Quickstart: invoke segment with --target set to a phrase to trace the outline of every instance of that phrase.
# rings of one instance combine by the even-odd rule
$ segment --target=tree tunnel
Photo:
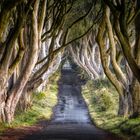
[[[71,69],[80,73],[87,73],[83,76],[90,78],[94,81],[101,79],[107,78],[117,91],[119,96],[119,110],[117,114],[128,117],[138,117],[140,114],[140,104],[139,106],[140,98],[140,73],[140,53],[139,49],[140,43],[140,38],[139,34],[140,30],[139,25],[139,1],[137,0],[129,2],[127,1],[120,1],[116,0],[112,1],[102,0],[104,1],[78,0],[75,1],[71,0],[60,0],[62,1],[54,0],[14,0],[12,4],[7,0],[2,0],[0,3],[0,121],[11,123],[14,119],[16,109],[20,100],[24,100],[26,102],[27,97],[36,91],[43,91],[49,81],[49,77],[53,75],[60,67],[64,71],[63,66],[67,69],[69,69],[68,65],[71,64]],[[69,53],[69,58],[66,56],[65,51]],[[67,58],[67,64],[65,61],[65,56]]]

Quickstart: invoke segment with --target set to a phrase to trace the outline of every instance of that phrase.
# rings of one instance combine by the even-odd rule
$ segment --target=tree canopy
[[[140,29],[139,25],[140,21],[140,1],[136,0],[90,0],[11,0],[1,0],[0,3],[0,121],[8,122],[10,123],[14,118],[15,111],[20,100],[24,100],[23,105],[26,109],[26,95],[30,96],[33,91],[38,90],[43,90],[47,83],[49,78],[59,67],[64,55],[68,52],[74,62],[86,72],[92,80],[103,78],[107,77],[117,90],[119,95],[119,115],[130,116],[140,116]]]

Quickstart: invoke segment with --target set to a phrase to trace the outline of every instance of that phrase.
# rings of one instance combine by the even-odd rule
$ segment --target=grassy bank
[[[16,115],[14,120],[10,125],[2,123],[0,123],[0,133],[1,133],[8,128],[13,128],[25,126],[30,126],[35,124],[41,119],[50,120],[51,117],[53,112],[53,108],[56,104],[57,103],[57,99],[58,87],[56,82],[58,79],[59,78],[55,75],[56,76],[54,79],[54,77],[51,78],[49,84],[48,83],[46,91],[42,92],[37,92],[33,93],[33,103],[31,109],[28,109],[26,112],[18,113],[18,115]],[[55,82],[54,80],[55,79]]]
[[[106,80],[101,80],[103,81],[90,81],[84,86],[83,87],[83,95],[85,99],[88,106],[91,117],[94,122],[97,126],[101,128],[109,131],[121,136],[125,137],[126,140],[128,139],[139,140],[140,138],[140,118],[134,119],[129,119],[117,116],[118,108],[118,94],[112,85]]]

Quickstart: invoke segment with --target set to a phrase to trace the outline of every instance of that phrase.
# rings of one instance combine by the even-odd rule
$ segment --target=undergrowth
[[[122,117],[120,117],[117,115],[118,111],[118,103],[119,99],[118,94],[114,87],[105,79],[106,80],[88,81],[86,85],[83,86],[83,96],[88,106],[89,110],[89,112],[93,121],[96,125],[96,126],[109,131],[118,135],[123,136],[125,140],[129,139],[138,140],[140,139],[140,118],[134,119],[130,119]]]

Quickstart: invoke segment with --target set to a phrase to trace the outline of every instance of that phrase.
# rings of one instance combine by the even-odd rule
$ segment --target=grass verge
[[[125,118],[123,117],[119,117],[117,116],[118,108],[118,101],[119,99],[118,94],[113,86],[106,80],[98,81],[90,81],[85,85],[83,87],[83,96],[88,106],[90,115],[91,115],[91,118],[96,125],[98,127],[106,130],[116,134],[123,137],[127,140],[128,139],[135,140],[139,140],[140,138],[140,118],[132,119]]]
[[[14,128],[26,126],[30,126],[35,124],[41,119],[50,120],[53,112],[53,108],[57,103],[57,99],[58,87],[56,83],[56,82],[53,81],[53,85],[51,81],[47,86],[47,88],[45,92],[39,92],[33,93],[33,103],[31,109],[28,109],[26,112],[18,113],[18,115],[16,115],[14,121],[9,125],[4,123],[0,123],[0,133],[2,134],[6,129],[10,128]]]

